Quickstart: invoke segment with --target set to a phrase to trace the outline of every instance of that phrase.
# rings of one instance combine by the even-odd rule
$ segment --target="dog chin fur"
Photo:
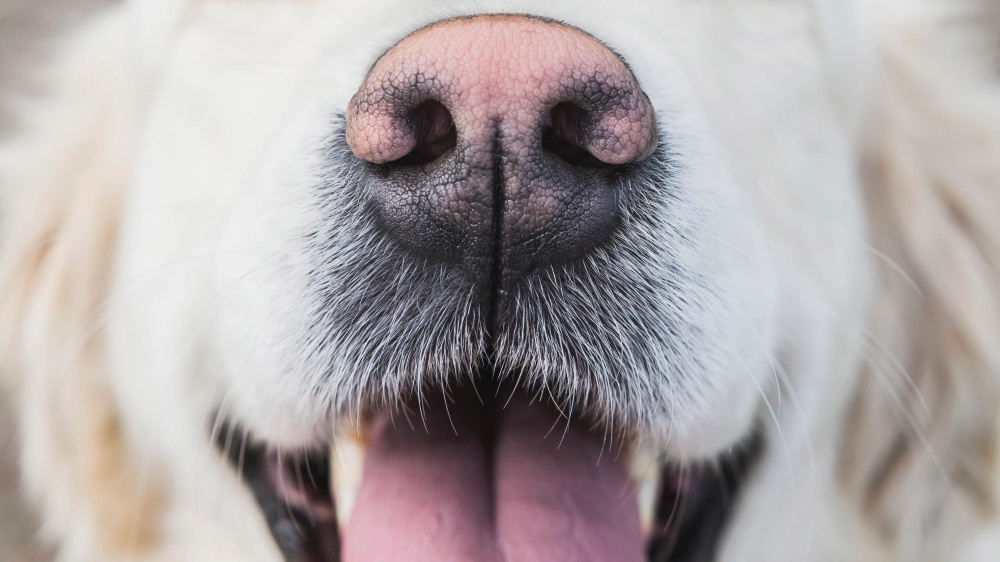
[[[615,395],[599,384],[613,366],[608,354],[596,355],[586,375],[563,367],[539,373],[533,383],[559,396],[580,379],[595,380],[590,405],[605,422],[638,429],[639,450],[676,461],[707,463],[757,429],[767,444],[724,537],[719,558],[723,562],[991,560],[989,545],[1000,540],[995,514],[997,414],[1000,403],[1000,229],[993,217],[1000,209],[1000,95],[985,45],[970,25],[976,5],[950,6],[931,0],[891,0],[874,9],[861,2],[650,3],[628,0],[581,9],[578,3],[365,3],[157,0],[112,7],[67,40],[50,76],[55,96],[40,103],[18,102],[27,124],[0,147],[4,246],[0,261],[0,368],[20,401],[26,482],[44,510],[47,532],[65,560],[279,561],[280,556],[256,504],[210,442],[213,419],[222,414],[274,446],[292,450],[331,441],[368,403],[385,403],[420,381],[443,385],[476,354],[456,320],[440,338],[465,354],[436,351],[391,372],[381,387],[365,364],[401,365],[407,357],[357,355],[360,335],[344,329],[317,343],[307,337],[320,304],[308,275],[323,263],[330,279],[358,266],[357,253],[380,250],[342,201],[351,174],[328,167],[328,148],[338,117],[376,56],[414,28],[449,16],[483,12],[533,13],[565,21],[597,36],[626,58],[655,107],[677,174],[645,185],[675,192],[676,199],[648,210],[664,230],[646,233],[646,242],[685,275],[671,280],[696,305],[676,312],[690,356],[663,353],[628,381],[634,392]],[[331,243],[321,247],[304,243],[306,233],[319,230]],[[513,347],[514,367],[530,367],[529,354]],[[648,351],[615,359],[636,365],[652,356]]]

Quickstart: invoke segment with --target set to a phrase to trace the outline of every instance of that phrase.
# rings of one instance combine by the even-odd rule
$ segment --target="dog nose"
[[[658,141],[653,106],[622,59],[590,34],[558,22],[520,15],[483,15],[442,21],[412,33],[386,52],[375,64],[350,102],[346,117],[346,141],[352,152],[364,161],[381,227],[409,251],[428,259],[459,264],[470,277],[509,292],[520,278],[536,269],[576,259],[610,240],[619,220],[618,197],[624,169],[652,154]]]

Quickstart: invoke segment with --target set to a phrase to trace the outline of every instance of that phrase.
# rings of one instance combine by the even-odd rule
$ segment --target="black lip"
[[[692,467],[665,467],[662,472],[653,533],[648,548],[649,562],[710,562],[716,559],[718,548],[747,476],[754,468],[765,446],[761,432],[755,431],[742,444],[710,466]]]
[[[218,423],[215,433],[215,443],[254,495],[269,526],[272,535],[287,562],[338,562],[340,558],[340,539],[333,493],[330,487],[329,453],[326,449],[286,455],[273,450],[263,444],[251,440],[245,431],[226,422]],[[275,484],[276,477],[287,479],[286,486],[295,488],[297,499],[291,500]]]

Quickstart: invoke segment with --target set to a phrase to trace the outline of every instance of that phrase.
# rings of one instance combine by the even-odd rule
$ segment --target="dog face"
[[[117,38],[110,50],[129,54],[116,86],[116,160],[123,162],[106,300],[100,310],[101,374],[127,447],[158,490],[167,535],[154,555],[265,560],[562,560],[792,560],[813,546],[792,539],[762,544],[754,535],[781,527],[812,541],[814,525],[828,524],[833,560],[875,556],[843,489],[849,470],[836,469],[848,407],[856,420],[880,404],[857,398],[867,364],[891,361],[873,325],[887,249],[904,246],[874,206],[865,166],[876,71],[876,32],[855,22],[861,8],[747,2],[728,5],[625,1],[581,8],[576,3],[424,3],[381,0],[356,6],[303,2],[136,3],[113,14],[97,36]],[[802,473],[809,477],[791,493],[784,484]]]
[[[215,273],[211,292],[227,294],[213,350],[220,355],[233,418],[270,440],[290,446],[323,438],[338,421],[392,406],[409,392],[437,394],[486,370],[500,382],[516,379],[518,387],[552,396],[564,408],[591,418],[617,436],[629,432],[682,459],[709,456],[744,435],[769,373],[763,349],[774,307],[760,267],[748,265],[746,255],[759,256],[759,229],[706,124],[695,94],[681,92],[688,81],[663,47],[634,48],[659,64],[626,62],[598,40],[567,24],[519,17],[474,17],[426,27],[392,46],[365,75],[347,68],[340,56],[321,60],[315,74],[325,78],[292,106],[302,106],[274,145],[261,154],[264,170],[252,179],[219,232],[218,251],[245,253]],[[581,63],[615,75],[633,99],[569,117],[565,128],[606,127],[590,140],[564,141],[571,145],[628,143],[615,128],[644,126],[642,146],[610,151],[590,164],[548,148],[548,137],[558,135],[558,104],[575,107],[574,92],[544,92],[559,76],[486,76],[495,58],[509,56],[500,46],[473,50],[478,41],[502,42],[522,29],[546,35],[511,56],[529,57],[531,48],[546,52],[579,42],[581,51],[611,60]],[[421,146],[382,156],[358,130],[369,126],[382,136],[421,126],[453,131],[452,146],[416,164],[400,163]],[[436,80],[404,74],[422,56],[435,59],[442,73],[466,73],[423,92],[416,85],[405,101],[385,101],[380,80]],[[375,122],[387,111],[444,123],[427,125]],[[646,113],[605,125],[577,123],[631,110]],[[436,98],[442,100],[441,117],[408,115]],[[441,52],[419,53],[453,36],[470,40]],[[487,81],[481,99],[465,100],[478,87],[475,80]],[[548,59],[537,63],[543,69],[569,63]],[[337,54],[358,40],[331,47]],[[652,77],[646,93],[638,76]],[[510,147],[490,148],[501,136]],[[472,53],[463,59],[449,49]]]
[[[146,130],[124,228],[120,284],[186,256],[210,256],[201,264],[187,263],[149,281],[169,306],[128,305],[142,321],[158,326],[147,353],[168,359],[161,376],[172,386],[176,372],[196,373],[212,391],[192,420],[215,414],[270,448],[317,449],[354,437],[378,452],[383,418],[419,427],[443,416],[461,432],[469,401],[487,410],[521,395],[548,403],[564,417],[543,416],[527,430],[541,436],[575,427],[626,466],[634,456],[686,462],[713,458],[749,437],[778,376],[771,362],[780,334],[780,308],[802,303],[779,299],[782,253],[819,252],[812,240],[794,248],[780,238],[808,223],[827,258],[816,269],[797,267],[796,275],[858,300],[834,305],[849,316],[866,297],[853,263],[863,231],[857,187],[846,151],[850,133],[832,100],[819,96],[825,68],[796,60],[811,52],[806,27],[789,15],[768,24],[800,36],[790,54],[768,59],[773,69],[729,58],[767,46],[748,37],[716,43],[722,24],[683,7],[648,8],[637,4],[598,8],[581,19],[570,6],[437,9],[395,3],[341,17],[335,10],[309,9],[309,26],[288,6],[277,62],[235,45],[248,64],[227,64],[222,76],[209,47],[175,50]],[[799,119],[759,105],[758,97],[788,90],[800,91]],[[189,31],[211,43],[231,11],[246,9],[225,6]],[[803,134],[816,135],[815,163],[798,170],[796,147]],[[175,353],[180,347],[212,359],[209,374],[175,363],[202,361]],[[162,210],[206,204],[196,223]],[[796,201],[796,217],[772,215],[775,200]],[[135,326],[122,322],[121,342],[134,346]],[[725,71],[706,78],[702,69],[721,63]],[[748,131],[770,131],[776,147]],[[810,330],[796,335],[806,340],[830,336]],[[635,15],[616,25],[619,8]]]

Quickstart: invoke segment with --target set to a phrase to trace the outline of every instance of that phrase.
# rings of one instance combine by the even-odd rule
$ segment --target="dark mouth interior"
[[[326,448],[307,452],[282,453],[255,441],[240,429],[223,423],[216,428],[216,442],[256,498],[273,536],[287,562],[335,562],[341,559],[341,540],[330,477],[329,452]],[[710,562],[715,559],[717,548],[745,476],[751,469],[763,446],[759,433],[754,433],[740,446],[711,464],[679,466],[668,464],[661,469],[654,522],[646,539],[646,558],[651,562]]]

